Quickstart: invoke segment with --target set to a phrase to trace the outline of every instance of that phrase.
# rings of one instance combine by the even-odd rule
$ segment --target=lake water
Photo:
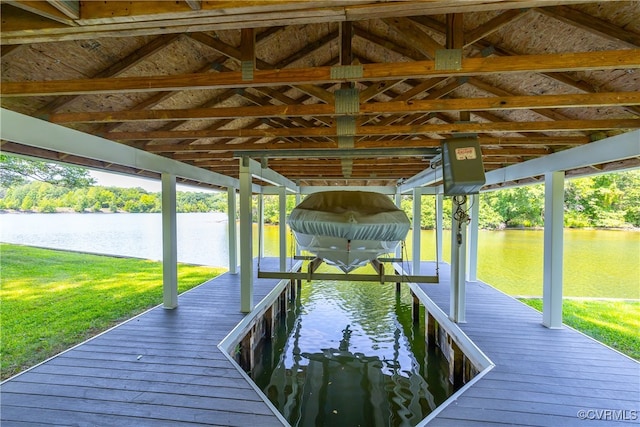
[[[124,213],[112,214],[90,213],[86,214],[60,213],[56,214],[0,214],[0,241],[4,242],[99,253],[129,256],[160,260],[162,256],[161,214]],[[640,298],[640,232],[612,230],[567,230],[565,235],[564,292],[566,296],[577,296],[627,298]],[[543,235],[542,230],[515,230],[489,231],[481,230],[479,237],[478,277],[482,280],[514,295],[542,295]],[[178,261],[213,266],[228,266],[227,215],[220,213],[186,213],[177,215],[178,241]],[[279,244],[278,227],[266,226],[265,231],[265,256],[277,256]],[[435,260],[435,233],[431,230],[423,230],[421,256],[423,260]],[[446,229],[443,240],[444,261],[449,261],[450,235]],[[410,235],[407,241],[406,256],[410,259],[412,252]],[[291,235],[287,234],[287,255],[292,253]],[[254,232],[254,253],[257,257],[257,232]]]
[[[303,284],[299,299],[292,307],[273,338],[265,343],[258,363],[252,372],[252,378],[289,422],[293,426],[415,426],[455,391],[448,379],[449,369],[446,360],[439,350],[427,348],[423,321],[418,324],[412,321],[412,299],[407,287],[403,287],[401,295],[397,295],[393,285],[382,286],[378,283],[314,281],[313,285]]]

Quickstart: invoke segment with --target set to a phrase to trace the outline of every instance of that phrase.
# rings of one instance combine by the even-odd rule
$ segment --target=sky
[[[117,174],[94,170],[90,170],[90,174],[96,181],[96,185],[101,186],[111,186],[125,188],[130,188],[139,187],[151,192],[161,192],[161,181],[152,179],[135,177],[128,175]],[[211,192],[207,189],[177,184],[176,188],[179,191],[206,192]]]

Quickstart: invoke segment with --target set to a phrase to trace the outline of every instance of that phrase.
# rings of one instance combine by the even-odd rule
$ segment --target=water
[[[401,297],[396,297],[394,284],[383,285],[372,283],[316,281],[303,285],[299,304],[292,311],[272,341],[263,348],[262,357],[252,374],[255,382],[293,426],[404,426],[415,425],[454,392],[448,380],[448,365],[438,350],[426,350],[423,322],[413,326],[411,310],[412,299],[405,287]]]
[[[137,257],[155,260],[162,260],[162,214],[147,213],[89,214],[65,213],[54,214],[0,214],[0,240],[4,242],[96,253]],[[228,266],[228,248],[227,215],[222,213],[190,213],[177,215],[178,259],[181,262],[213,266]]]
[[[109,214],[91,213],[85,214],[0,214],[0,240],[4,242],[83,251],[139,257],[158,260],[162,258],[161,214]],[[578,296],[640,299],[640,232],[613,230],[576,230],[566,229],[564,234],[565,246],[564,279],[563,291],[566,296]],[[478,277],[511,295],[542,295],[543,247],[543,230],[514,230],[490,231],[480,230],[479,237]],[[227,216],[220,213],[189,213],[177,215],[178,226],[178,261],[189,263],[228,267]],[[435,260],[435,232],[425,229],[422,233],[421,256],[423,260]],[[266,226],[265,231],[265,255],[277,257],[279,245],[278,227]],[[445,230],[443,240],[444,261],[449,261],[450,234]],[[406,259],[410,259],[412,252],[410,235],[407,241]],[[287,255],[292,253],[291,235],[287,234]],[[258,253],[257,232],[254,232],[254,256]]]

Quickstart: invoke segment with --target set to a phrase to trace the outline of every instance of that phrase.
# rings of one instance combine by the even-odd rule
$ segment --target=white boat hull
[[[358,240],[350,241],[344,238],[325,236],[317,236],[294,232],[296,240],[301,250],[305,250],[314,254],[318,257],[324,260],[327,264],[336,266],[346,273],[350,272],[356,268],[363,266],[382,255],[394,252],[400,241],[388,241]]]
[[[409,221],[405,213],[394,205],[390,198],[382,194],[366,192],[333,191],[310,195],[291,212],[288,221],[300,249],[311,252],[331,265],[335,265],[347,273],[358,267],[362,266],[382,255],[394,252],[400,241],[404,240],[409,229]]]

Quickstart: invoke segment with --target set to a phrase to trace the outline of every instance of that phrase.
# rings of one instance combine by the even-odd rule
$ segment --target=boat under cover
[[[288,219],[288,223],[293,232],[300,249],[311,252],[329,264],[337,266],[346,273],[375,259],[382,254],[394,252],[399,242],[405,239],[411,224],[406,214],[394,204],[388,196],[379,193],[358,191],[327,191],[310,194],[293,210]]]

